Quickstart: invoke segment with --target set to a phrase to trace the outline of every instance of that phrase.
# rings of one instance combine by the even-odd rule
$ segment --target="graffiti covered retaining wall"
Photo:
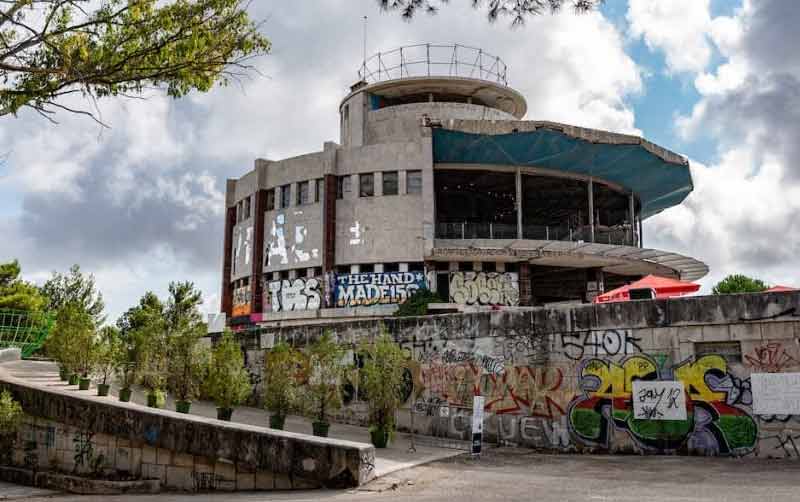
[[[426,433],[440,417],[426,417],[425,410],[449,407],[449,435],[465,439],[469,437],[469,409],[473,395],[484,395],[486,416],[484,432],[490,440],[501,440],[525,446],[570,451],[593,451],[719,455],[751,455],[800,457],[800,415],[776,413],[800,409],[800,381],[788,373],[800,371],[800,293],[731,295],[579,306],[561,309],[519,309],[487,313],[458,314],[406,319],[385,319],[383,324],[408,353],[408,399],[398,418],[401,426],[409,426],[409,408],[424,412],[415,418],[415,428]],[[271,340],[284,339],[299,347],[310,343],[326,329],[333,330],[342,343],[355,348],[360,340],[378,335],[381,329],[379,322],[359,322],[280,328],[267,333]],[[754,413],[753,373],[787,374],[782,395],[787,401],[768,415]],[[348,389],[348,407],[341,413],[340,420],[364,423],[364,405],[352,388]],[[765,398],[777,401],[774,394]]]

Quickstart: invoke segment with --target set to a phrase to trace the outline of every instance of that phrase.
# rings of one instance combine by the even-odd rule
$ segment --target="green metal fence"
[[[23,357],[28,357],[42,347],[53,325],[53,319],[49,314],[43,313],[4,309],[0,309],[0,348],[20,348]]]

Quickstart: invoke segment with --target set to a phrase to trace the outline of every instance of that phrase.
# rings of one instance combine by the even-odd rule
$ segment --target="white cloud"
[[[702,71],[710,62],[712,51],[708,38],[709,30],[711,26],[710,7],[710,0],[629,0],[629,9],[627,14],[631,36],[638,38],[643,37],[650,50],[663,50],[668,68],[673,73]]]

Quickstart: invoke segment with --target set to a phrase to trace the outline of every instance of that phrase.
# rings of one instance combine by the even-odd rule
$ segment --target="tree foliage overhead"
[[[753,278],[740,274],[733,274],[728,276],[716,284],[712,290],[713,294],[757,293],[767,290],[769,286],[761,280]]]
[[[72,266],[67,274],[53,272],[52,277],[43,285],[42,291],[49,300],[48,308],[56,313],[66,306],[71,304],[81,309],[91,317],[97,328],[104,323],[105,317],[103,313],[105,306],[102,295],[96,287],[93,274],[85,275],[77,264]]]
[[[46,299],[40,292],[36,286],[20,279],[21,268],[17,260],[5,263],[0,263],[0,309],[12,309],[28,311],[39,311],[46,305]]]
[[[208,91],[217,81],[223,85],[247,72],[249,58],[269,52],[270,42],[258,32],[257,27],[248,16],[243,0],[0,0],[0,116],[17,113],[23,107],[31,108],[48,118],[58,109],[95,116],[93,112],[68,107],[58,98],[75,94],[93,99],[109,96],[138,95],[147,87],[164,88],[171,97],[181,97],[193,90]]]
[[[570,7],[577,13],[590,12],[606,0],[469,0],[474,8],[486,8],[488,18],[492,23],[501,17],[511,17],[513,26],[524,24],[526,17],[557,12],[565,7]],[[448,4],[451,0],[378,0],[382,9],[387,10],[399,11],[404,19],[411,20],[418,11],[424,11],[430,14],[434,14],[438,12],[441,6]]]

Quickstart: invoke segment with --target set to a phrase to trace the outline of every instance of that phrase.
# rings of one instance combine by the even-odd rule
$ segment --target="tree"
[[[746,293],[752,293],[765,291],[769,286],[761,280],[752,278],[741,274],[733,274],[728,276],[716,284],[712,291],[714,295],[723,294]]]
[[[240,405],[248,398],[252,391],[249,376],[245,367],[240,344],[236,340],[233,334],[226,331],[212,351],[208,369],[206,385],[208,394],[214,401],[218,409],[218,419],[230,421],[234,406]]]
[[[427,289],[420,289],[416,291],[401,304],[395,314],[396,317],[411,317],[428,315],[428,305],[431,303],[441,303],[442,299],[438,294]]]
[[[362,346],[361,351],[364,364],[360,371],[361,387],[364,391],[369,408],[370,429],[373,445],[380,448],[386,447],[394,431],[397,411],[403,403],[403,393],[405,386],[405,373],[406,357],[401,347],[393,341],[384,327],[381,336],[373,342]]]
[[[46,303],[46,299],[35,285],[31,284],[20,279],[21,268],[17,260],[4,263],[0,263],[0,309],[12,309],[28,311],[37,311],[43,309]]]
[[[279,342],[265,355],[265,371],[263,392],[265,408],[271,412],[270,427],[276,429],[283,429],[286,416],[297,408],[298,402],[298,385],[296,373],[300,363],[299,354],[285,342]]]
[[[42,286],[42,291],[48,299],[48,308],[52,311],[58,312],[61,308],[68,304],[81,308],[91,317],[97,328],[106,321],[103,312],[105,307],[102,295],[96,288],[94,276],[91,274],[85,275],[76,263],[70,269],[68,274],[53,272],[52,277]]]
[[[216,83],[224,85],[246,73],[250,68],[246,63],[251,57],[270,52],[270,42],[258,32],[257,27],[247,15],[244,0],[96,0],[5,0],[0,3],[0,81],[0,116],[17,113],[23,107],[31,108],[49,119],[58,110],[84,114],[97,119],[94,112],[73,108],[58,101],[64,96],[75,95],[92,99],[114,96],[140,95],[147,87],[163,88],[169,96],[178,98],[194,90],[206,92]]]
[[[500,17],[511,16],[513,26],[523,24],[527,16],[541,15],[547,12],[555,13],[566,6],[571,7],[577,13],[590,12],[606,0],[485,0],[471,0],[473,7],[478,8],[486,7],[488,20],[493,23]],[[378,0],[382,9],[399,11],[404,19],[411,20],[417,12],[422,10],[430,14],[436,14],[442,5],[449,3],[449,0]]]
[[[303,400],[306,409],[313,419],[312,425],[314,435],[327,437],[329,426],[328,414],[342,406],[342,402],[340,389],[345,367],[342,361],[345,353],[343,349],[333,338],[330,332],[326,331],[320,338],[309,347],[308,352],[310,372],[309,378],[304,390]]]

